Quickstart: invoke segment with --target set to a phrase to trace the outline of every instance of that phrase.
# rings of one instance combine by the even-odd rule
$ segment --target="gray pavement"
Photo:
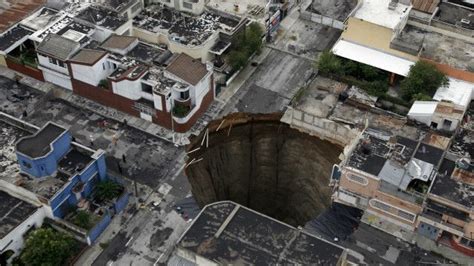
[[[88,110],[79,108],[61,99],[56,98],[49,94],[45,94],[22,84],[18,89],[13,89],[16,83],[0,76],[0,110],[16,117],[23,117],[25,109],[27,116],[22,119],[41,127],[49,121],[53,121],[69,129],[77,142],[93,148],[105,150],[107,155],[106,159],[109,170],[116,174],[138,182],[153,188],[158,186],[163,178],[180,168],[178,161],[183,155],[184,149],[175,146],[170,143],[117,121],[101,116]]]
[[[243,70],[248,77],[225,103],[226,103],[219,115],[222,116],[234,112],[270,113],[283,111],[301,87],[305,86],[314,76],[314,62],[320,52],[331,47],[337,40],[341,32],[335,29],[314,23],[301,20],[297,17],[298,13],[295,11],[283,21],[283,33],[281,39],[277,40],[276,43],[267,45],[263,52],[264,56],[258,59],[259,64],[255,67],[249,66]],[[298,51],[291,50],[290,44],[297,44],[305,49]]]

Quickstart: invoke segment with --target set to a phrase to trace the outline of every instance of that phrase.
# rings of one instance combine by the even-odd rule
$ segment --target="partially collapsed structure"
[[[408,241],[414,241],[416,234],[444,244],[468,256],[474,256],[472,233],[474,233],[473,210],[474,192],[471,138],[472,130],[464,128],[453,139],[431,132],[419,131],[418,137],[414,139],[374,129],[367,128],[346,150],[346,159],[333,171],[332,182],[336,189],[333,200],[365,210],[363,220],[372,225],[383,229],[395,227],[400,229],[392,231],[395,235]]]

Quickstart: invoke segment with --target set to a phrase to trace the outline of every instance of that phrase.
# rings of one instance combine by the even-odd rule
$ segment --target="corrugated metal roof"
[[[412,0],[413,8],[420,11],[428,13],[433,13],[440,2],[440,0]]]

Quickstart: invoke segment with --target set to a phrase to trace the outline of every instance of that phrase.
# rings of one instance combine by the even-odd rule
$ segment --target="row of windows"
[[[360,184],[366,186],[368,183],[368,179],[364,177],[359,176],[351,174],[350,174],[346,176],[348,177],[347,178],[352,181]]]
[[[405,211],[394,206],[389,205],[376,199],[372,199],[368,202],[373,208],[378,209],[391,215],[395,216],[413,223],[415,220],[415,214]]]
[[[48,57],[49,61],[49,63],[60,66],[61,67],[65,68],[65,66],[64,62],[61,61],[54,58]]]

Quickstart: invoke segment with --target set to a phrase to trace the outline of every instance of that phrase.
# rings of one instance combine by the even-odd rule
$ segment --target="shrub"
[[[102,79],[101,81],[100,79],[99,86],[100,87],[107,89],[108,89],[109,84],[107,80],[106,79]]]
[[[175,116],[180,117],[185,117],[189,112],[190,108],[187,106],[182,105],[178,104],[173,107],[173,112]]]
[[[420,60],[411,67],[408,76],[401,82],[401,86],[403,97],[407,100],[412,100],[416,97],[426,98],[422,95],[424,95],[431,97],[436,91],[440,87],[449,85],[449,79],[433,65],[427,62]]]
[[[113,181],[109,180],[105,180],[107,181],[101,181],[96,187],[96,198],[101,201],[107,200],[111,200],[119,196],[119,195],[121,191],[121,186],[117,183]]]
[[[20,257],[20,261],[26,265],[65,265],[67,260],[74,254],[77,248],[76,243],[72,237],[64,233],[58,232],[50,228],[41,228],[33,231],[31,233],[27,238],[25,243],[25,247]]]
[[[263,45],[262,40],[263,31],[261,27],[255,22],[253,22],[242,32],[236,36],[231,47],[231,50],[227,56],[227,61],[232,67],[234,71],[239,69],[245,66],[249,59],[252,54],[255,53],[259,54]]]
[[[75,215],[72,220],[72,223],[78,226],[87,230],[91,229],[93,226],[93,220],[91,214],[86,211],[80,210],[75,214]]]
[[[361,87],[364,90],[370,95],[379,97],[383,95],[385,95],[388,90],[388,82],[384,81],[373,81],[371,82],[364,82]]]
[[[330,51],[326,51],[328,50],[322,52],[317,62],[317,67],[320,72],[326,75],[345,75],[345,71],[340,58],[339,58]]]

